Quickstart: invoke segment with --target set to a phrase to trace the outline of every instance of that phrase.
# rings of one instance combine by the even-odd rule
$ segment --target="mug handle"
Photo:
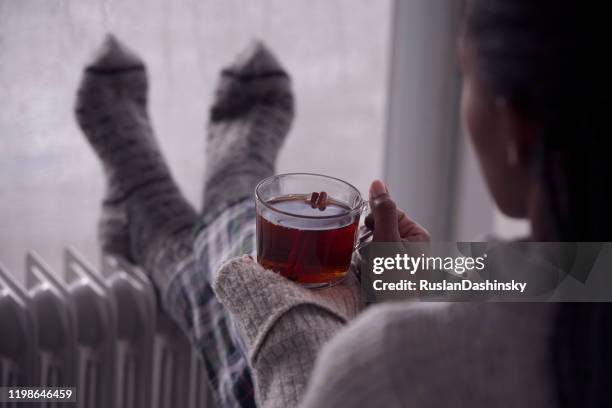
[[[355,245],[353,250],[358,252],[372,241],[373,235],[373,231],[369,229],[364,225],[359,227],[359,230]],[[362,205],[361,211],[361,215],[364,215],[364,219],[370,212],[370,207],[368,201],[364,201]]]

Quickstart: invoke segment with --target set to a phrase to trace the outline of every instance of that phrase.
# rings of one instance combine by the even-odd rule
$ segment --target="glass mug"
[[[314,288],[334,285],[344,279],[349,268],[354,250],[359,249],[360,245],[356,245],[361,214],[368,209],[367,203],[354,186],[342,180],[324,175],[304,173],[291,173],[273,176],[262,180],[255,188],[256,204],[256,231],[257,261],[264,267],[275,271],[287,278],[310,288]],[[323,210],[310,204],[312,192],[327,192],[327,204]],[[367,237],[362,237],[359,241],[364,241]]]

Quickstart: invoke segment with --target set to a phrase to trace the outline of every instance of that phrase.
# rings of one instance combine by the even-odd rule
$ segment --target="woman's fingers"
[[[373,240],[379,242],[396,242],[401,240],[398,225],[396,206],[394,202],[391,198],[385,185],[380,180],[376,180],[371,184],[369,193],[370,199],[370,207],[373,215],[375,227],[373,231]]]
[[[425,242],[430,241],[430,237],[428,231],[419,224],[405,215],[403,211],[396,209],[398,228],[399,234],[401,239],[409,241]],[[375,219],[373,213],[369,213],[365,219],[365,224],[367,228],[373,231],[375,227]]]
[[[429,233],[421,226],[416,222],[408,217],[404,212],[396,208],[395,202],[391,199],[387,187],[380,181],[375,179],[370,188],[370,201],[371,213],[365,218],[365,225],[374,232],[374,241],[383,242],[394,242],[402,240],[417,242],[429,242],[430,238]]]
[[[403,240],[414,242],[429,242],[430,238],[429,233],[423,227],[413,220],[406,216],[404,212],[400,210],[397,210],[398,228],[400,236]]]

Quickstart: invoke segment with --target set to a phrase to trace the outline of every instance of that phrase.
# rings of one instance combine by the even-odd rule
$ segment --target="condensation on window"
[[[63,247],[72,246],[94,260],[98,260],[96,226],[104,184],[102,168],[76,126],[73,116],[74,95],[83,67],[107,32],[112,32],[142,56],[147,65],[151,80],[150,112],[158,138],[175,177],[189,200],[198,208],[204,174],[204,154],[207,114],[219,70],[254,38],[262,39],[275,51],[292,75],[297,101],[297,119],[279,159],[278,172],[305,171],[330,174],[352,182],[365,192],[369,181],[381,174],[392,1],[340,0],[215,0],[129,0],[0,0],[0,234],[0,262],[21,278],[25,253],[29,248],[40,253],[59,269]]]

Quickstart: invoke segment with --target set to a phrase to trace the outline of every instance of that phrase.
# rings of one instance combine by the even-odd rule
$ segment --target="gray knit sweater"
[[[554,407],[554,391],[548,359],[550,339],[556,306],[551,304],[408,303],[400,302],[372,306],[344,328],[360,308],[358,285],[352,274],[345,284],[333,288],[314,291],[305,289],[261,267],[248,257],[230,260],[220,269],[215,284],[216,294],[229,310],[244,335],[255,380],[257,403],[262,407],[433,407],[462,406],[481,407]]]

